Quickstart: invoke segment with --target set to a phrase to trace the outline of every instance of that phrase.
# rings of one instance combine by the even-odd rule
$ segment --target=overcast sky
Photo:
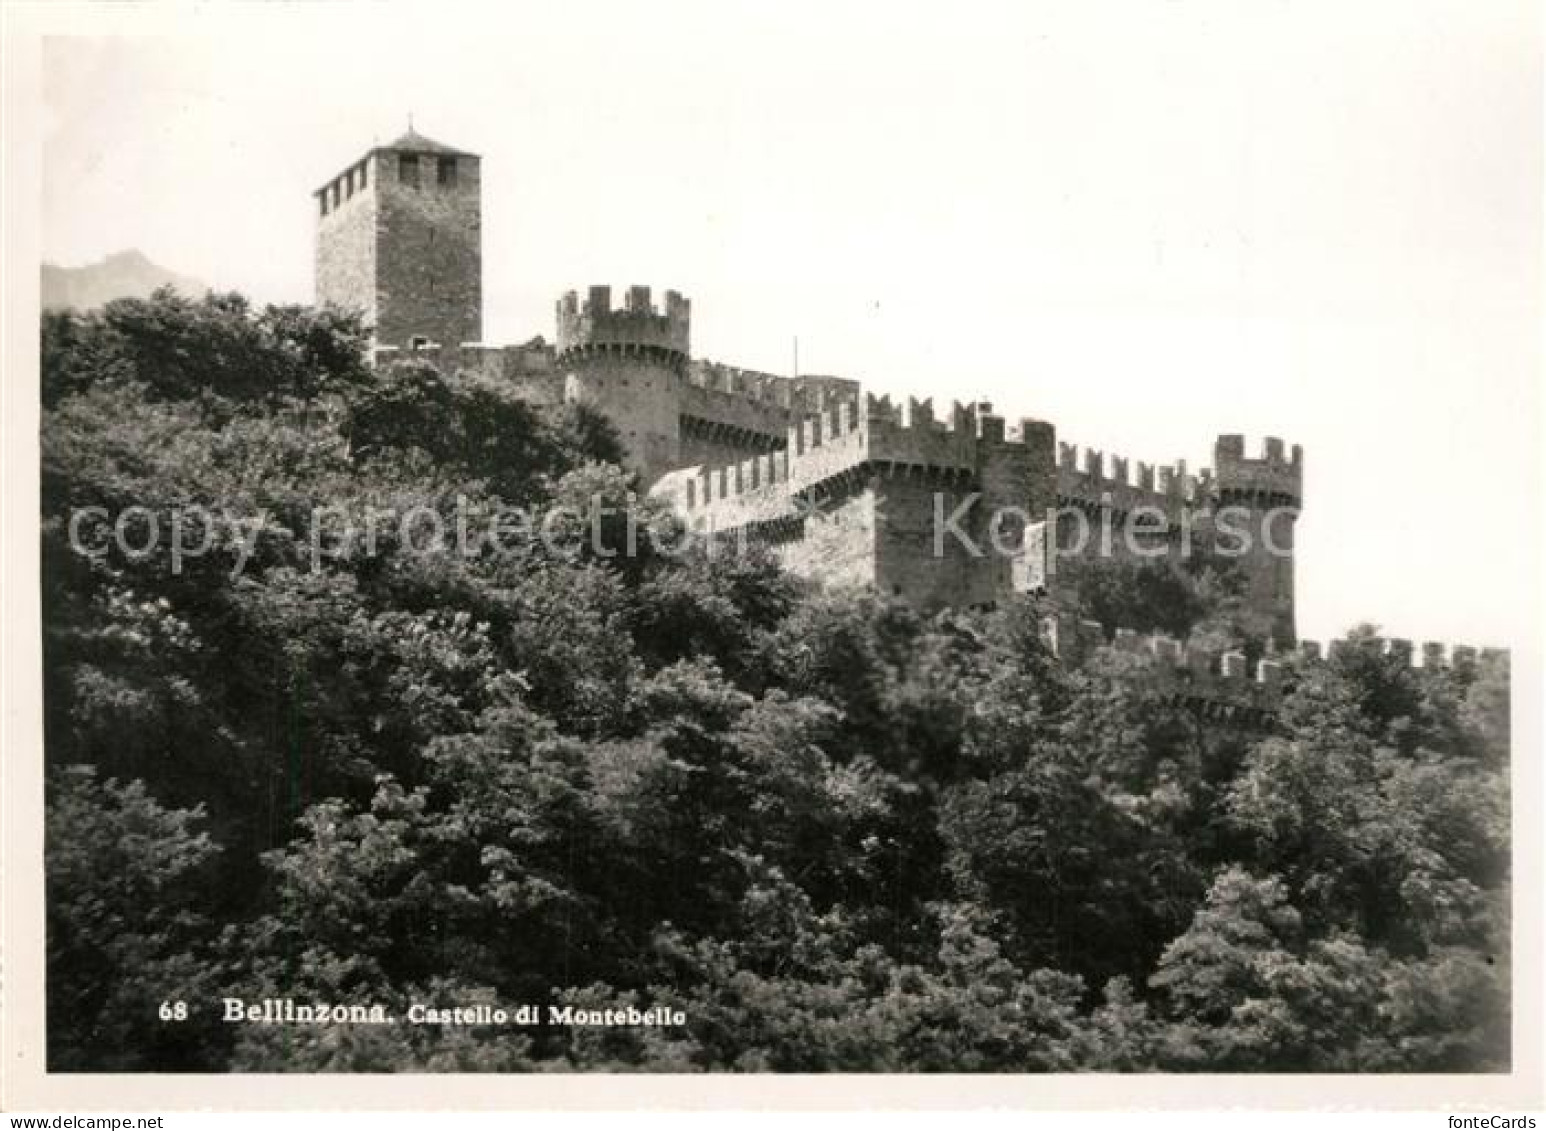
[[[601,3],[583,5],[269,8],[179,16],[178,36],[130,10],[112,16],[136,38],[51,40],[45,51],[44,257],[73,266],[134,246],[162,265],[265,300],[310,300],[315,187],[413,119],[422,134],[484,155],[485,338],[494,343],[552,334],[553,302],[562,290],[598,282],[678,287],[694,300],[694,354],[786,373],[797,334],[802,371],[846,374],[884,393],[991,399],[1003,414],[1052,420],[1060,438],[1154,462],[1207,462],[1216,433],[1274,434],[1305,445],[1308,474],[1298,560],[1301,635],[1326,638],[1366,619],[1399,636],[1521,646],[1540,568],[1541,31],[1534,3],[1195,2],[893,5]]]

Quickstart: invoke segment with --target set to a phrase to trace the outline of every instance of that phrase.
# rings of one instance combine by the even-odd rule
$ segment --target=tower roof
[[[420,134],[410,127],[406,132],[389,144],[376,147],[380,149],[452,156],[475,156],[474,154],[446,145]]]
[[[406,132],[388,144],[373,144],[364,156],[381,152],[421,154],[434,156],[479,158],[478,154],[449,146],[418,133],[411,126]],[[314,191],[314,195],[321,195],[344,174],[340,173],[330,178],[322,187]],[[365,158],[350,163],[350,168]]]

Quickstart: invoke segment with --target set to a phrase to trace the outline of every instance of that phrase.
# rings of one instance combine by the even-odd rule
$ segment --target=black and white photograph
[[[1050,1106],[1057,1085],[1094,1107],[1163,1087],[1207,1107],[1215,1077],[1293,1108],[1292,1080],[1323,1079],[1315,1102],[1497,1113],[1541,1105],[1542,9],[1535,3],[1268,2],[372,4],[6,7],[6,387],[5,972],[8,1110],[70,1110],[69,1087],[205,1089],[203,1106],[264,1107],[306,1077],[397,1098],[413,1077],[445,1108],[482,1081],[549,1079],[603,1107],[658,1078],[657,1104],[689,1103],[709,1078],[850,1081],[874,1108],[948,1074],[958,1105]]]

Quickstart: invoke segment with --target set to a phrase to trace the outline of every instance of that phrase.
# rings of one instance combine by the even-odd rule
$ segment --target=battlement
[[[667,474],[656,485],[651,494],[670,497],[690,521],[707,521],[718,531],[730,530],[744,524],[795,514],[794,496],[840,475],[856,472],[868,463],[868,432],[854,402],[841,402],[786,426],[781,449],[740,461],[693,467]],[[741,498],[755,493],[755,500]]]
[[[855,404],[859,395],[858,382],[836,378],[791,378],[704,361],[690,362],[678,405],[684,431],[734,449],[753,450],[784,445],[791,422],[808,414],[829,413],[842,403]]]
[[[1215,473],[1221,501],[1253,500],[1268,505],[1299,505],[1302,499],[1303,453],[1300,444],[1286,450],[1282,440],[1276,437],[1265,438],[1258,456],[1246,457],[1244,437],[1231,434],[1218,436],[1214,450]]]
[[[792,407],[793,389],[790,379],[779,375],[702,360],[695,360],[686,374],[691,387],[738,397],[787,409]]]
[[[694,360],[687,371],[688,385],[693,388],[777,407],[789,412],[820,412],[842,401],[857,401],[860,390],[858,381],[828,376],[790,377],[703,360]]]
[[[1169,465],[1155,465],[1114,455],[1108,456],[1100,450],[1060,442],[1058,446],[1057,489],[1061,501],[1109,508],[1127,514],[1141,507],[1156,507],[1172,516],[1181,508],[1196,505],[1207,496],[1212,486],[1212,474],[1207,468],[1194,475],[1189,472],[1185,459]]]
[[[1243,652],[1210,650],[1158,633],[1146,635],[1122,627],[1109,632],[1103,624],[1060,613],[1045,620],[1042,633],[1055,654],[1067,663],[1079,664],[1107,646],[1122,653],[1152,657],[1151,675],[1154,692],[1183,700],[1268,713],[1275,712],[1292,668],[1334,662],[1354,645],[1346,639],[1334,640],[1329,649],[1314,641],[1302,641],[1293,652],[1271,654],[1251,666]],[[1509,663],[1507,650],[1425,642],[1417,654],[1411,641],[1399,638],[1376,638],[1380,653],[1426,673],[1474,671],[1479,661]]]
[[[651,489],[652,496],[670,501],[689,526],[709,532],[722,532],[751,527],[762,527],[794,518],[797,512],[794,498],[788,487],[790,476],[789,457],[787,451],[771,451],[742,461],[715,467],[689,467],[666,473]]]
[[[839,403],[834,409],[809,417],[790,432],[791,477],[797,489],[806,490],[830,478],[862,469],[869,475],[933,476],[955,486],[969,485],[980,475],[989,451],[1011,445],[1036,446],[1048,426],[1027,417],[1013,429],[1007,428],[1003,418],[992,414],[990,405],[953,401],[947,413],[937,416],[932,399],[910,398],[894,405],[889,397],[865,394],[862,404]]]
[[[733,500],[745,494],[789,482],[789,459],[787,451],[774,451],[721,467],[688,469],[692,474],[685,481],[685,503],[688,510],[703,508],[718,501]]]
[[[1194,499],[1211,480],[1211,472],[1204,468],[1196,475],[1189,473],[1186,460],[1178,460],[1169,465],[1157,465],[1116,455],[1107,456],[1103,451],[1060,442],[1058,446],[1058,471],[1071,482],[1083,482],[1088,490],[1134,491],[1185,500]]]
[[[681,469],[662,476],[651,493],[670,499],[691,521],[709,521],[715,530],[728,531],[743,522],[761,522],[798,513],[793,497],[830,491],[837,483],[893,475],[909,477],[932,476],[956,486],[971,486],[982,469],[985,448],[1039,444],[1048,425],[1029,418],[1010,428],[985,405],[954,402],[944,419],[936,418],[932,401],[913,399],[894,406],[888,397],[865,394],[861,400],[837,399],[819,411],[808,413],[785,429],[783,449],[743,461]],[[784,498],[782,505],[773,506],[774,495]]]
[[[1066,501],[1109,507],[1127,513],[1141,506],[1159,507],[1169,513],[1182,506],[1199,506],[1210,501],[1229,502],[1251,501],[1267,505],[1298,505],[1302,497],[1303,452],[1298,444],[1287,450],[1282,439],[1267,437],[1258,457],[1246,457],[1243,436],[1222,435],[1216,441],[1214,466],[1190,473],[1185,460],[1159,466],[1066,443],[1058,444],[1058,493]]]
[[[1043,427],[1042,422],[1023,417],[1017,426],[1008,426],[1002,416],[994,414],[991,403],[953,401],[947,411],[937,415],[932,398],[921,399],[909,397],[904,401],[893,402],[889,395],[864,394],[863,417],[872,429],[889,429],[922,437],[948,434],[969,447],[980,441],[999,443],[1017,443],[1026,441],[1027,434]]]
[[[613,352],[624,354],[658,355],[678,363],[685,363],[689,351],[691,302],[674,290],[665,291],[663,310],[656,307],[648,286],[631,286],[625,291],[623,305],[614,309],[610,286],[590,286],[583,302],[575,291],[566,292],[557,302],[557,348],[560,359],[584,353]]]

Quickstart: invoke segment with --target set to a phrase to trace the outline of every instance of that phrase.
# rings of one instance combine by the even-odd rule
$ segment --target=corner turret
[[[1214,473],[1220,503],[1244,502],[1254,506],[1301,506],[1303,486],[1303,452],[1299,444],[1286,451],[1283,440],[1267,436],[1258,457],[1246,457],[1244,439],[1240,434],[1218,436],[1214,450]]]
[[[588,403],[614,423],[626,450],[630,467],[640,474],[646,485],[681,463],[680,404],[689,354],[690,302],[674,289],[665,292],[664,310],[654,305],[649,286],[629,286],[622,306],[614,309],[609,285],[591,286],[583,303],[575,291],[566,292],[557,303],[557,365],[564,374],[564,399]]]
[[[1294,571],[1294,533],[1303,498],[1303,454],[1299,444],[1286,451],[1282,439],[1267,437],[1258,456],[1247,457],[1242,435],[1219,435],[1214,448],[1214,487],[1220,552],[1236,560],[1245,574],[1247,610],[1259,631],[1284,646],[1295,642]]]
[[[623,356],[645,357],[676,366],[684,366],[689,356],[691,303],[677,291],[667,290],[664,296],[664,309],[656,308],[649,286],[629,286],[622,307],[613,309],[610,286],[591,286],[583,302],[574,290],[565,293],[557,304],[557,346],[560,362],[604,353]]]

